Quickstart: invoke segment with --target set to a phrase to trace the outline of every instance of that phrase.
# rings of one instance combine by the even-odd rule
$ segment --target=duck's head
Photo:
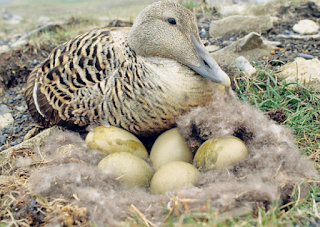
[[[153,4],[144,9],[137,17],[129,33],[128,40],[129,46],[138,54],[144,56],[164,57],[175,60],[189,67],[201,75],[214,81],[222,84],[228,88],[230,85],[230,80],[226,73],[218,66],[217,62],[213,59],[200,41],[196,19],[192,12],[176,3],[168,1],[161,1]]]

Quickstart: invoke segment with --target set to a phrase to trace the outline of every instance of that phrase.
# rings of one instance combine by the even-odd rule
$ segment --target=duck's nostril
[[[204,60],[203,61],[206,67],[209,67],[207,68],[211,69],[210,65]]]

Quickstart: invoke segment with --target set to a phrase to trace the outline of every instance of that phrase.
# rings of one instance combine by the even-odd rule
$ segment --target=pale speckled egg
[[[98,126],[88,133],[86,137],[85,141],[88,147],[92,149],[98,149],[107,154],[111,154],[117,152],[127,152],[135,155],[139,157],[144,159],[148,157],[148,153],[145,147],[137,137],[125,130],[117,127],[111,126],[105,127],[107,126]]]
[[[100,161],[97,167],[102,170],[108,170],[113,172],[121,182],[127,185],[136,185],[144,187],[147,187],[149,184],[154,172],[147,162],[140,158],[130,153],[126,152],[117,152],[107,156]]]
[[[200,173],[198,169],[192,165],[188,163],[180,161],[175,161],[166,164],[161,167],[157,170],[152,178],[150,185],[150,189],[151,193],[156,194],[162,194],[166,192],[181,188],[181,187],[189,185],[196,185],[197,180],[200,175]]]
[[[200,169],[206,170],[210,170],[219,168],[227,166],[237,161],[243,160],[248,157],[249,151],[246,145],[243,141],[236,137],[230,136],[224,137],[212,138],[203,143],[199,148],[196,153],[194,159],[196,166]]]
[[[174,161],[178,161],[191,162],[193,157],[193,154],[180,134],[177,128],[173,128],[161,134],[156,140],[151,148],[150,157],[154,170],[158,170],[162,166],[170,162]]]

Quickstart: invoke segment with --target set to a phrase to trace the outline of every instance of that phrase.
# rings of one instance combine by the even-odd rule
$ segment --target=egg
[[[151,193],[156,194],[162,194],[166,192],[181,188],[181,187],[189,185],[196,185],[197,180],[200,175],[200,173],[197,168],[190,164],[185,162],[179,161],[175,161],[166,164],[161,167],[157,170],[152,178],[150,185],[150,189]]]
[[[140,158],[130,153],[126,152],[118,152],[109,155],[104,158],[99,162],[98,167],[99,169],[112,171],[118,178],[121,182],[127,185],[135,185],[144,187],[148,186],[152,177],[154,173],[152,169],[147,162]]]
[[[224,137],[212,138],[203,143],[198,149],[194,158],[194,162],[199,169],[210,170],[227,166],[237,161],[244,160],[248,156],[249,152],[248,148],[243,141],[236,137],[230,136]]]
[[[161,134],[156,140],[151,148],[150,157],[154,170],[158,170],[162,166],[170,162],[174,161],[178,161],[191,162],[193,157],[193,154],[180,134],[177,128],[173,128]]]
[[[137,137],[125,130],[117,127],[111,126],[105,127],[107,126],[98,126],[88,133],[86,137],[85,141],[88,147],[92,149],[98,149],[103,152],[107,154],[111,154],[117,152],[128,152],[137,156],[144,159],[148,157],[148,153],[145,147]]]

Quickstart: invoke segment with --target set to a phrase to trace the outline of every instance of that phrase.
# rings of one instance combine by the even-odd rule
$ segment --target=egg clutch
[[[168,191],[175,190],[188,185],[197,185],[197,181],[200,176],[200,172],[207,171],[214,171],[219,168],[222,168],[247,158],[249,151],[245,143],[236,137],[230,136],[224,137],[210,138],[201,145],[194,155],[189,148],[176,127],[161,134],[156,140],[153,145],[149,156],[147,150],[142,143],[137,137],[125,130],[114,126],[98,126],[88,133],[85,140],[88,147],[92,149],[97,149],[107,155],[99,162],[98,167],[101,171],[105,171],[112,172],[119,181],[127,185],[135,185],[143,187],[150,187],[151,193],[158,194],[162,194]]]

